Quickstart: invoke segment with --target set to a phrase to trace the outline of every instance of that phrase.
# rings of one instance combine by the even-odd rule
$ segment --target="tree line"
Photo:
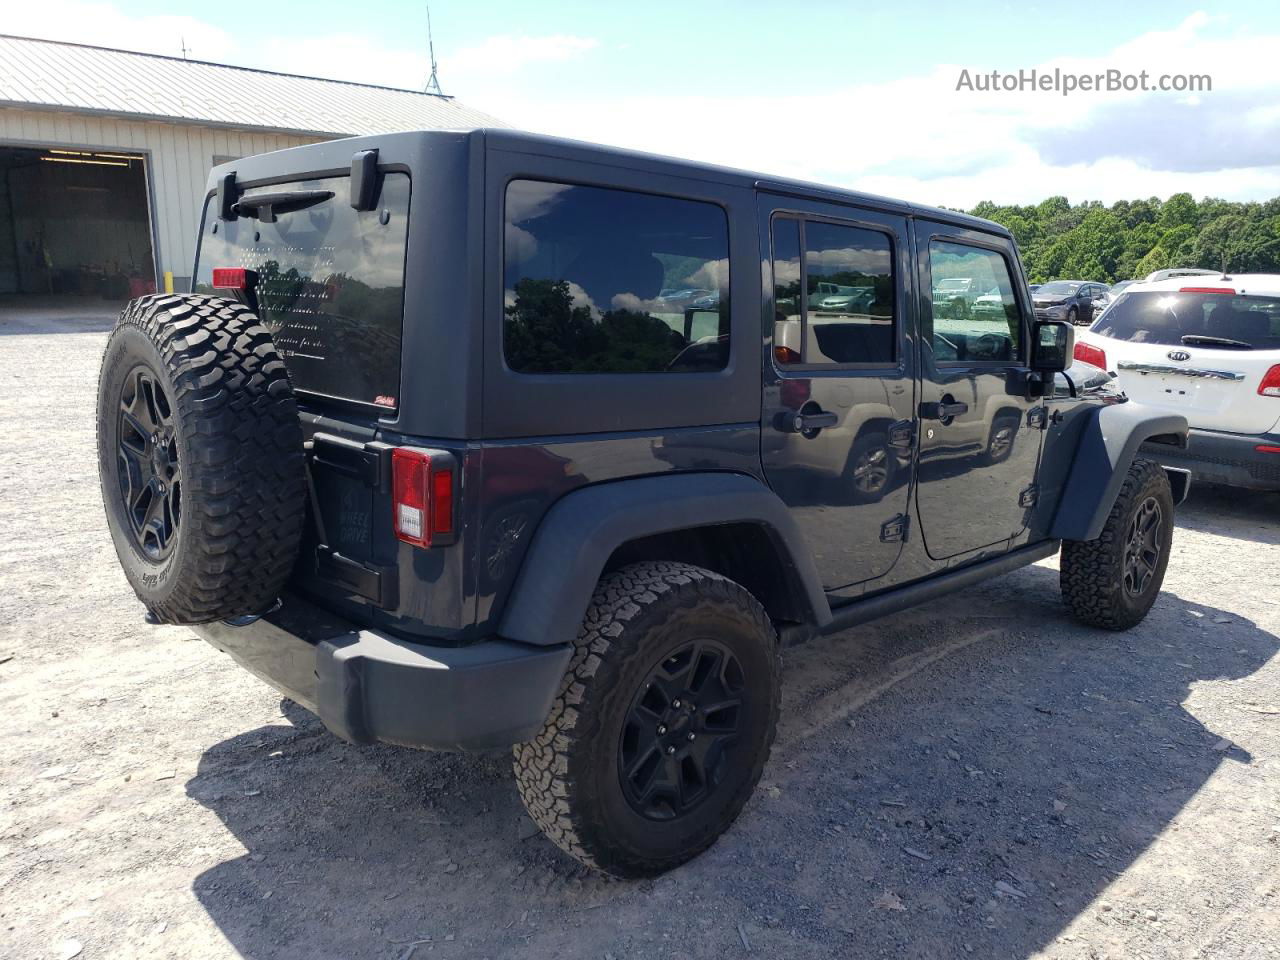
[[[1208,197],[1197,202],[1189,193],[1178,193],[1163,201],[1156,198],[1117,202],[1108,207],[1095,200],[1073,205],[1063,196],[1053,196],[1034,206],[1000,205],[985,200],[968,212],[1001,223],[1011,231],[1018,244],[1030,283],[1067,279],[1113,282],[1144,277],[1152,271],[1174,267],[1199,267],[1237,272],[1280,272],[1280,196],[1263,202],[1232,202]]]

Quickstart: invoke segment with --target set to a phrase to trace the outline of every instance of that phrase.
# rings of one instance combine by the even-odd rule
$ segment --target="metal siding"
[[[0,108],[0,142],[71,148],[101,148],[143,153],[153,204],[156,268],[160,280],[167,269],[179,277],[189,277],[195,254],[195,242],[208,172],[215,154],[245,156],[309,143],[328,138],[254,132],[180,124],[145,122]]]
[[[449,98],[419,92],[240,68],[225,65],[58,42],[0,35],[0,103],[13,107],[114,114],[120,116],[325,136],[370,134],[423,129],[501,127],[503,122]]]

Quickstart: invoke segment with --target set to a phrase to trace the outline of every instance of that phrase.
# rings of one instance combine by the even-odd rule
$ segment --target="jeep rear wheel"
[[[150,613],[164,623],[198,623],[263,612],[280,594],[296,557],[305,514],[302,431],[288,376],[268,332],[248,308],[234,301],[199,295],[161,295],[140,298],[127,305],[107,343],[99,383],[97,418],[100,483],[109,529],[126,578]]]
[[[1169,558],[1172,537],[1174,504],[1167,474],[1157,463],[1138,459],[1131,466],[1100,536],[1092,541],[1066,541],[1063,545],[1060,564],[1060,585],[1065,600],[1074,617],[1089,625],[1114,630],[1125,630],[1139,623],[1146,615],[1160,591]]]
[[[515,746],[514,765],[520,794],[533,820],[558,846],[588,866],[622,878],[653,875],[675,867],[706,849],[733,823],[758,782],[773,740],[779,708],[779,664],[775,631],[760,604],[741,586],[708,570],[682,563],[650,562],[625,567],[600,581],[575,644],[576,649],[545,726],[533,741]]]

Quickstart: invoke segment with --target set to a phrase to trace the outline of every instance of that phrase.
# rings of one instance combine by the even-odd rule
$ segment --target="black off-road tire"
[[[748,591],[729,579],[699,567],[679,562],[645,562],[626,567],[601,579],[575,642],[575,651],[544,728],[532,741],[514,747],[514,765],[519,792],[532,819],[555,844],[584,864],[608,874],[628,878],[660,874],[692,858],[710,846],[735,820],[760,778],[774,738],[781,694],[776,632],[762,607]],[[695,806],[669,820],[652,820],[634,806],[623,789],[620,758],[625,756],[624,732],[636,716],[636,703],[650,696],[647,682],[699,637],[724,646],[740,664],[742,710],[738,737],[724,753],[723,775]],[[676,730],[672,735],[678,740],[687,735]]]
[[[1092,541],[1064,541],[1060,560],[1060,586],[1065,601],[1074,617],[1087,625],[1117,631],[1129,629],[1144,619],[1160,591],[1170,554],[1173,527],[1174,503],[1167,474],[1159,465],[1149,460],[1137,459],[1132,464],[1100,536]],[[1125,580],[1126,551],[1135,521],[1144,509],[1150,510],[1152,504],[1158,509],[1159,551],[1148,580],[1140,591],[1133,592],[1127,588]]]
[[[100,481],[109,529],[125,576],[148,611],[161,623],[192,624],[263,612],[278,598],[297,556],[305,515],[304,457],[301,424],[287,372],[269,333],[253,312],[239,302],[203,295],[153,295],[134,300],[124,309],[108,341],[100,374],[97,419]],[[148,522],[154,488],[169,498],[161,516]],[[137,428],[139,411],[143,424],[157,423],[154,434]],[[122,414],[128,404],[131,420]]]

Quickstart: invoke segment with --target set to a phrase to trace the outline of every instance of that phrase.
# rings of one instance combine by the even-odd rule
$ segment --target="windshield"
[[[1071,295],[1075,294],[1082,284],[1078,282],[1060,281],[1055,281],[1042,284],[1035,293],[1042,294],[1048,294]]]
[[[384,176],[377,211],[355,211],[347,202],[349,178],[341,176],[287,184],[287,189],[331,191],[334,197],[302,209],[278,212],[274,223],[247,215],[225,222],[216,216],[216,196],[207,201],[193,291],[224,295],[210,284],[214,267],[243,267],[256,272],[254,287],[260,319],[270,329],[296,389],[307,393],[389,408],[396,407],[400,378],[401,328],[410,184],[408,174],[393,172]],[[281,186],[247,190],[244,199],[281,190]]]
[[[1209,347],[1269,349],[1280,348],[1280,298],[1216,293],[1202,294],[1160,292],[1128,292],[1121,295],[1091,328],[1099,335],[1130,342],[1169,345],[1184,344]]]
[[[1117,283],[1110,288],[1110,294],[1114,297],[1137,281],[1125,280]]]

